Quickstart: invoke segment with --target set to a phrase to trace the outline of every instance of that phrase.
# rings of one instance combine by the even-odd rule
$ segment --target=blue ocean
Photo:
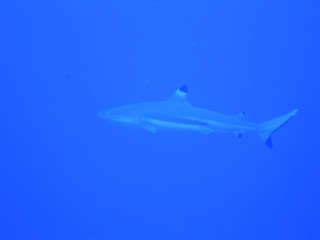
[[[25,1],[3,0],[0,4],[0,105],[1,109],[0,180],[0,240],[187,240],[320,240],[320,140],[319,113],[320,91],[320,2],[310,0],[284,1],[206,1],[202,0],[76,1],[69,0]],[[164,131],[154,134],[142,129],[115,125],[96,115],[100,111],[129,104],[167,100],[180,86],[188,86],[188,102],[197,107],[229,115],[235,115],[244,112],[248,121],[259,123],[279,117],[295,109],[300,110],[292,119],[272,135],[273,149],[269,148],[256,132],[245,132],[240,140],[234,133],[214,133],[209,136],[195,132]]]

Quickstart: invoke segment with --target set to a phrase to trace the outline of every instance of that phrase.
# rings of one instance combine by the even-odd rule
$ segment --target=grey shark
[[[272,148],[272,144],[271,135],[278,129],[291,119],[299,111],[297,109],[277,118],[261,123],[255,123],[247,121],[243,113],[232,116],[223,114],[208,110],[195,107],[190,104],[187,100],[188,87],[185,85],[177,89],[174,94],[165,101],[151,102],[146,102],[127,105],[122,106],[103,111],[98,113],[99,116],[117,124],[128,126],[141,128],[153,133],[156,133],[162,130],[187,131],[199,132],[206,135],[210,135],[215,132],[233,132],[240,138],[243,132],[248,131],[253,131],[259,133],[262,139],[268,147]]]

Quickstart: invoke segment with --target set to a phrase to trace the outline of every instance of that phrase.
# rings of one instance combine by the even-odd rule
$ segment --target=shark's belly
[[[155,126],[160,129],[166,130],[183,131],[211,131],[210,127],[204,125],[192,123],[182,122],[168,121],[164,120],[152,119],[148,119],[147,122],[148,122],[154,126]]]
[[[169,115],[159,115],[156,117],[149,117],[141,119],[142,127],[152,132],[156,132],[159,130],[185,131],[194,131],[202,133],[208,135],[214,132],[243,132],[247,130],[254,130],[254,126],[251,126],[252,124],[246,121],[238,120],[232,117],[225,117],[222,122],[221,119],[213,119],[203,118],[191,116],[187,116],[180,114],[176,114],[172,113]]]
[[[147,121],[151,122],[150,123],[160,128],[164,129],[168,129],[185,130],[198,130],[200,126],[194,124],[182,123],[177,122],[173,122],[162,120],[151,119]]]
[[[215,131],[215,130],[206,125],[193,123],[185,122],[179,122],[162,120],[154,119],[144,119],[141,126],[145,129],[151,132],[157,132],[160,130],[176,131],[193,132],[198,132],[206,135],[210,135],[211,133]]]
[[[228,122],[212,121],[208,121],[207,123],[211,128],[215,129],[219,129],[226,132],[232,132],[245,131],[249,130],[250,131],[255,130],[255,125],[251,123],[247,122]]]

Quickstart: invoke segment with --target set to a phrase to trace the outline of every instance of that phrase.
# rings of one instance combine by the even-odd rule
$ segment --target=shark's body
[[[187,86],[181,86],[168,100],[157,102],[149,102],[127,105],[100,112],[98,115],[115,123],[142,128],[154,133],[156,133],[160,130],[189,131],[194,131],[209,135],[214,132],[233,132],[240,137],[244,131],[255,131],[259,133],[264,141],[270,148],[272,147],[271,134],[289,120],[297,113],[297,109],[276,119],[259,124],[250,122],[245,119],[243,113],[233,116],[223,114],[208,110],[195,107],[190,104],[187,100]]]

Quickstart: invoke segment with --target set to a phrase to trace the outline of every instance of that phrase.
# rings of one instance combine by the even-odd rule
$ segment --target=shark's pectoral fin
[[[142,128],[152,133],[158,133],[158,127],[148,122],[141,122],[140,124]]]

